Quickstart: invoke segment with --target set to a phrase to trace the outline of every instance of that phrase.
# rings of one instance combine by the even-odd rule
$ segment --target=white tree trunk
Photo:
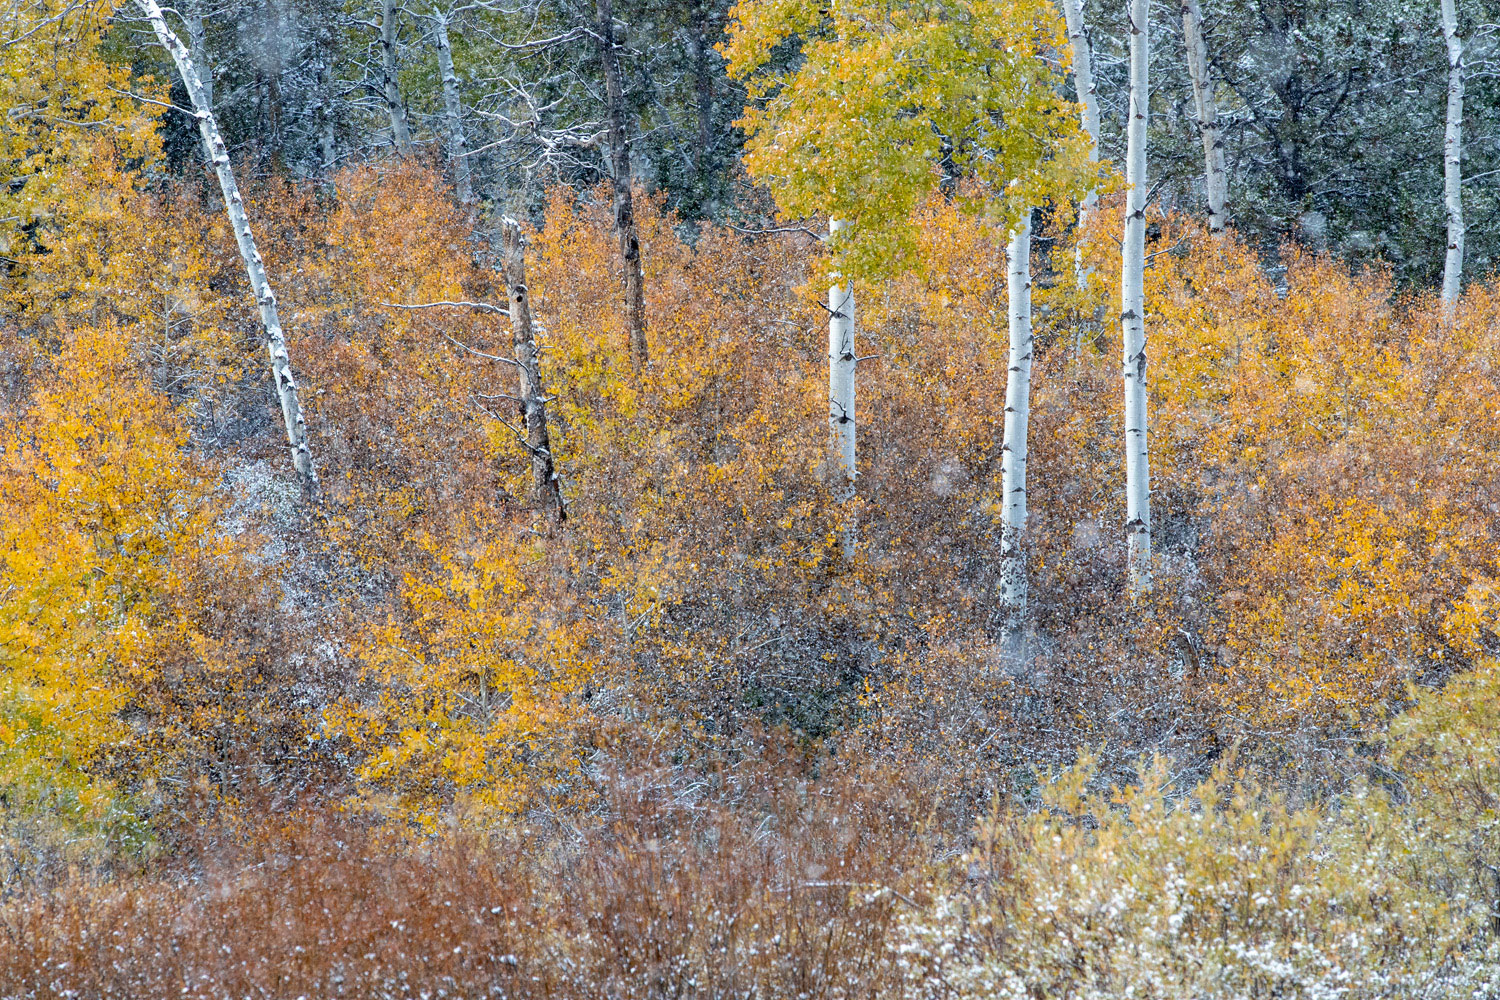
[[[1080,104],[1082,125],[1090,140],[1090,162],[1097,162],[1099,158],[1100,136],[1100,116],[1096,88],[1092,68],[1092,56],[1081,6],[1081,0],[1061,0],[1073,59],[1073,71]],[[1097,201],[1097,192],[1091,188],[1086,194],[1079,208],[1078,225],[1081,230],[1087,227]],[[1082,290],[1093,269],[1085,266],[1081,242],[1075,249],[1075,281]],[[1076,323],[1072,346],[1074,359],[1081,361],[1087,336],[1085,324]]]
[[[260,313],[275,386],[283,416],[292,461],[309,496],[316,494],[317,478],[307,441],[306,428],[273,293],[248,222],[226,150],[189,52],[168,25],[156,0],[137,0],[160,41],[176,65],[194,110],[206,156],[216,171],[226,208]]]
[[[508,292],[513,341],[513,349],[519,384],[518,408],[533,469],[533,486],[536,502],[559,522],[566,521],[566,510],[550,442],[545,395],[539,369],[539,353],[536,344],[525,271],[524,245],[520,224],[513,219],[504,219],[502,232],[505,255],[504,273]]]
[[[1083,128],[1091,140],[1090,157],[1092,161],[1098,161],[1100,137],[1100,115],[1095,82],[1092,70],[1092,57],[1082,13],[1080,0],[1061,0],[1072,53],[1075,82],[1081,106],[1081,116]],[[1084,201],[1085,209],[1090,208],[1097,200],[1096,192],[1090,191]]]
[[[1202,21],[1197,0],[1181,0],[1186,56],[1192,83],[1198,120],[1205,156],[1205,189],[1210,230],[1216,232],[1223,230],[1226,219],[1225,213],[1228,189],[1225,165],[1222,128],[1217,116],[1216,89],[1209,77],[1207,51],[1202,35]]]
[[[841,504],[850,501],[856,496],[857,459],[856,444],[856,359],[854,337],[854,302],[852,282],[841,282],[839,274],[835,271],[828,295],[829,325],[829,423],[831,435],[831,458],[837,480],[836,495]],[[857,542],[857,529],[852,512],[848,512],[842,538],[843,552],[846,560],[853,558]],[[839,220],[830,220],[830,243],[836,244],[838,235],[847,225]]]
[[[1001,604],[1015,617],[1024,614],[1027,605],[1028,583],[1026,552],[1028,431],[1033,341],[1031,305],[1031,225],[1029,213],[1012,233],[1008,251],[1009,355],[1002,454]]]
[[[436,36],[439,66],[441,74],[447,126],[449,153],[452,164],[457,197],[463,204],[473,201],[472,183],[462,120],[462,107],[457,78],[454,70],[446,15],[439,14],[436,19]]]
[[[397,57],[398,25],[396,0],[383,0],[381,30],[382,67],[384,97],[391,123],[393,142],[400,153],[405,155],[411,152],[411,139],[404,105],[400,94]]]
[[[195,68],[200,70],[199,80],[206,107],[212,108],[214,97],[214,85],[212,73],[207,56],[206,35],[202,16],[196,3],[188,6],[183,14],[183,20],[187,29],[190,58]]]
[[[1444,150],[1445,204],[1447,215],[1447,247],[1441,299],[1449,309],[1459,296],[1461,287],[1465,237],[1462,201],[1462,134],[1464,91],[1463,43],[1459,37],[1455,0],[1441,0],[1442,28],[1448,56],[1448,85]]]
[[[1149,0],[1130,0],[1129,99],[1127,130],[1126,195],[1121,288],[1122,319],[1128,568],[1128,590],[1133,598],[1152,589],[1151,523],[1146,370],[1144,279],[1147,182],[1147,134],[1149,87]]]

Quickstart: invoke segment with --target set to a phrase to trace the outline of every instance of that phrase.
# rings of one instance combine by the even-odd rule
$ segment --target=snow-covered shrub
[[[1174,794],[1167,762],[1159,758],[1141,767],[1136,784],[1101,794],[1087,791],[1094,773],[1090,759],[1046,782],[1043,809],[1026,817],[984,821],[965,885],[936,893],[932,907],[905,920],[893,945],[911,997],[1257,998],[1490,997],[1500,985],[1500,947],[1494,938],[1500,916],[1500,839],[1496,835],[1500,771],[1500,666],[1491,663],[1439,692],[1423,693],[1390,730],[1389,769],[1356,784],[1337,801],[1302,805],[1223,764],[1185,799]]]

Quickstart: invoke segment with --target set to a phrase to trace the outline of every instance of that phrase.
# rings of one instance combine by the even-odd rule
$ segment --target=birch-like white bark
[[[214,81],[207,54],[206,37],[202,14],[196,3],[188,6],[183,14],[183,19],[188,35],[189,56],[198,74],[204,100],[206,107],[212,108],[214,97]]]
[[[1195,104],[1205,159],[1205,193],[1210,231],[1221,232],[1225,225],[1228,188],[1225,163],[1222,127],[1218,119],[1215,86],[1209,76],[1207,50],[1202,34],[1202,19],[1197,0],[1181,0],[1186,56],[1194,93]]]
[[[835,271],[828,293],[829,328],[829,401],[830,452],[837,481],[835,492],[839,503],[845,504],[856,496],[857,459],[856,442],[856,361],[854,333],[855,305],[852,284]],[[845,560],[853,560],[857,543],[857,527],[852,512],[847,512],[841,541]],[[836,247],[839,233],[847,226],[842,220],[830,220],[830,243]]]
[[[399,71],[397,59],[398,25],[398,9],[397,0],[383,0],[381,27],[382,72],[384,97],[391,125],[393,143],[403,156],[411,152],[411,140],[406,113],[399,89]]]
[[[248,221],[226,149],[189,52],[169,26],[156,0],[137,0],[163,46],[171,56],[182,79],[196,117],[205,154],[217,174],[229,219],[257,302],[292,461],[308,494],[316,495],[317,477],[307,441],[306,427],[273,292],[270,285]]]
[[[1090,140],[1089,160],[1096,163],[1099,159],[1100,141],[1100,115],[1092,65],[1092,55],[1082,11],[1081,0],[1061,0],[1072,55],[1075,84],[1079,100],[1082,125]],[[1078,225],[1081,231],[1087,227],[1098,199],[1097,192],[1091,188],[1085,195],[1079,209]],[[1083,247],[1081,243],[1075,247],[1075,280],[1080,289],[1084,287],[1093,270],[1084,264]],[[1083,322],[1075,325],[1072,349],[1074,358],[1081,361],[1087,333]]]
[[[1149,87],[1149,30],[1150,0],[1129,0],[1129,102],[1127,127],[1126,192],[1121,291],[1122,319],[1128,569],[1128,591],[1134,598],[1152,590],[1151,521],[1147,407],[1144,280],[1147,179],[1147,134]]]
[[[473,200],[472,184],[462,117],[462,107],[457,77],[454,69],[446,14],[437,14],[435,31],[444,100],[449,152],[453,170],[456,193],[460,202],[468,203]]]
[[[1012,231],[1008,252],[1009,363],[1006,390],[1002,459],[1001,602],[1014,617],[1024,614],[1027,605],[1028,587],[1026,552],[1028,432],[1033,342],[1031,303],[1031,223],[1028,211],[1026,218]]]
[[[550,441],[545,394],[540,374],[539,359],[526,281],[524,245],[520,224],[515,219],[504,219],[502,232],[505,255],[504,272],[508,293],[514,355],[519,383],[519,413],[524,429],[526,445],[531,456],[535,499],[539,506],[561,522],[566,521],[566,510]]]
[[[1442,29],[1448,56],[1448,81],[1444,154],[1444,193],[1447,218],[1447,246],[1441,298],[1446,308],[1451,309],[1460,294],[1464,254],[1465,234],[1462,200],[1462,136],[1464,89],[1463,45],[1459,35],[1455,0],[1441,0]]]
[[[1099,156],[1100,132],[1100,115],[1096,89],[1092,68],[1092,58],[1081,7],[1081,0],[1061,0],[1072,54],[1075,85],[1081,106],[1082,125],[1091,142],[1090,159],[1096,163]],[[1091,189],[1084,199],[1082,211],[1085,215],[1097,201],[1097,193]]]

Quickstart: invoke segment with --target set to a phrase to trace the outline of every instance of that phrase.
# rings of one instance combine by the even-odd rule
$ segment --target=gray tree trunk
[[[334,111],[334,88],[332,66],[334,55],[334,46],[330,31],[323,27],[318,37],[317,83],[318,89],[317,121],[321,167],[325,176],[333,172],[337,163],[336,117]]]
[[[393,142],[400,154],[405,155],[411,153],[411,138],[405,109],[399,89],[399,70],[397,58],[398,26],[398,9],[396,0],[382,0],[381,39],[382,69],[384,98],[391,124]]]
[[[189,56],[199,76],[199,80],[205,105],[211,109],[214,101],[214,83],[206,47],[206,34],[202,15],[198,4],[194,2],[186,6],[182,17],[188,33]]]
[[[1082,124],[1091,141],[1090,157],[1092,161],[1098,161],[1100,137],[1100,115],[1095,82],[1092,70],[1092,57],[1081,9],[1080,0],[1061,0],[1073,59],[1073,70],[1080,103]],[[1097,200],[1096,192],[1091,191],[1085,196],[1084,211],[1090,209]]]
[[[547,401],[539,370],[539,359],[526,280],[523,233],[517,220],[505,219],[502,230],[505,253],[504,273],[508,294],[513,343],[519,386],[519,409],[527,447],[531,457],[535,500],[539,507],[561,522],[566,521],[566,510],[550,441],[547,413]]]
[[[454,69],[446,15],[438,14],[435,29],[439,66],[442,80],[449,153],[453,171],[456,193],[459,200],[466,204],[473,201],[472,183],[462,118],[462,106],[457,77]]]
[[[1026,612],[1029,586],[1026,554],[1028,433],[1033,341],[1030,258],[1031,250],[1030,212],[1012,232],[1008,253],[1009,364],[1007,377],[1002,456],[1001,604],[1015,618]]]
[[[633,209],[631,163],[628,142],[628,109],[626,105],[618,51],[623,42],[614,24],[611,0],[596,0],[598,51],[605,88],[605,99],[613,193],[614,222],[624,271],[625,305],[629,348],[632,359],[639,368],[649,362],[644,301],[644,280],[638,232]]]
[[[1222,231],[1226,221],[1227,185],[1222,128],[1218,118],[1215,87],[1209,76],[1207,52],[1202,35],[1202,21],[1197,0],[1181,0],[1186,56],[1193,88],[1198,121],[1205,157],[1205,192],[1210,230],[1216,232]]]
[[[1450,309],[1460,295],[1466,233],[1462,203],[1462,137],[1464,89],[1463,43],[1459,36],[1455,0],[1441,0],[1442,28],[1448,56],[1448,80],[1444,156],[1444,196],[1447,219],[1447,244],[1441,297],[1446,307]]]
[[[1080,106],[1081,123],[1090,140],[1090,162],[1098,162],[1100,147],[1100,113],[1092,66],[1092,56],[1080,0],[1061,0],[1073,60],[1073,70]],[[1075,281],[1082,290],[1093,271],[1084,261],[1082,242],[1074,248]],[[1080,230],[1087,227],[1098,200],[1097,192],[1091,188],[1085,195],[1079,209],[1078,223]],[[1074,359],[1081,362],[1088,334],[1086,324],[1078,323],[1075,327],[1072,346]],[[1102,315],[1095,315],[1096,322],[1102,320]]]
[[[829,326],[828,333],[830,458],[836,480],[834,497],[846,508],[841,544],[845,561],[853,560],[857,548],[858,527],[852,510],[847,509],[857,493],[856,382],[857,356],[855,350],[855,305],[852,284],[834,272],[828,295]],[[838,220],[830,220],[830,244],[835,244],[846,224]]]

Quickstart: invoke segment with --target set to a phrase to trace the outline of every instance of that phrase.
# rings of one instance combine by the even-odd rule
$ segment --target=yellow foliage
[[[51,811],[61,821],[90,825],[106,820],[116,802],[114,776],[129,774],[134,780],[158,771],[166,756],[182,752],[184,718],[161,717],[154,691],[160,682],[175,682],[182,656],[210,652],[223,640],[197,631],[191,583],[201,560],[218,558],[220,543],[214,537],[214,476],[186,448],[187,434],[168,404],[136,373],[127,338],[113,327],[73,330],[57,362],[61,373],[38,390],[26,415],[0,428],[0,672],[0,782],[13,806]]]
[[[1496,554],[1484,498],[1500,467],[1500,442],[1487,418],[1500,386],[1479,359],[1495,350],[1494,333],[1477,318],[1495,306],[1495,291],[1480,286],[1453,327],[1431,301],[1399,302],[1385,274],[1357,274],[1329,259],[1285,247],[1286,289],[1278,293],[1253,249],[1175,217],[1158,219],[1147,276],[1154,504],[1165,588],[1152,628],[1164,647],[1191,633],[1202,651],[1192,685],[1222,725],[1282,731],[1341,723],[1347,714],[1374,711],[1412,679],[1448,670],[1453,657],[1478,654],[1496,619],[1484,585],[1496,575]],[[1070,248],[1060,249],[1058,285],[1043,298],[1057,338],[1038,366],[1032,471],[1043,579],[1077,579],[1096,550],[1078,546],[1080,518],[1108,523],[1118,516],[1113,500],[1077,502],[1071,498],[1113,496],[1119,460],[1111,446],[1118,429],[1113,330],[1091,330],[1099,349],[1072,350],[1069,336],[1101,301],[1096,288],[1075,287]],[[1118,255],[1097,252],[1091,284],[1117,285]],[[1084,247],[1099,246],[1097,235],[1084,234]]]
[[[1065,204],[1101,182],[1074,104],[1060,97],[1069,49],[1061,17],[1050,0],[955,0],[945,3],[875,0],[827,5],[809,0],[742,0],[731,12],[729,40],[722,48],[731,74],[747,81],[751,102],[740,124],[747,134],[745,162],[750,173],[770,187],[782,212],[797,219],[826,215],[851,224],[848,238],[835,248],[843,272],[862,278],[887,277],[918,265],[912,213],[946,181],[969,179],[954,192],[970,209],[993,219],[1002,233],[1031,208],[1053,202]],[[791,39],[800,43],[800,58],[783,71],[772,54]]]
[[[50,250],[79,231],[71,227],[79,221],[101,223],[119,215],[123,201],[139,182],[139,175],[123,165],[148,166],[158,151],[155,108],[128,95],[132,87],[130,63],[106,59],[102,46],[115,6],[103,0],[14,0],[0,16],[0,108],[6,108],[6,126],[0,133],[0,169],[9,183],[0,187],[0,256],[24,265],[38,249]]]
[[[594,677],[584,635],[566,625],[547,621],[526,578],[525,564],[544,557],[536,548],[493,542],[474,554],[445,552],[427,538],[424,545],[434,560],[432,571],[408,575],[401,590],[401,615],[372,630],[360,651],[366,679],[375,682],[377,694],[371,705],[345,705],[327,715],[326,728],[348,737],[366,756],[355,773],[376,792],[371,801],[390,804],[399,814],[432,828],[451,804],[473,821],[486,822],[544,800],[559,805],[588,795],[579,780],[586,750],[578,732],[586,712],[574,696]]]

